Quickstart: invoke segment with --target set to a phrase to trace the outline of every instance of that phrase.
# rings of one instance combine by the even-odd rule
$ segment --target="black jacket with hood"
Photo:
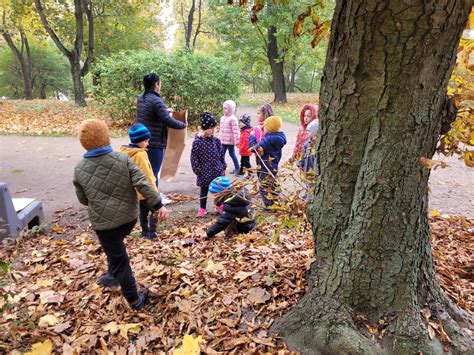
[[[167,138],[168,136],[167,127],[175,129],[183,129],[187,126],[182,122],[171,117],[163,100],[159,94],[152,90],[150,91],[146,91],[138,97],[137,104],[137,122],[144,124],[147,127],[151,134],[151,140],[150,138],[149,148],[158,148],[165,149],[167,145]]]

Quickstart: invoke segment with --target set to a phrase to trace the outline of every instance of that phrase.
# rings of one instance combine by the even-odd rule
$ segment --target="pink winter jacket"
[[[239,143],[240,134],[240,130],[238,126],[238,121],[236,116],[232,114],[233,115],[227,116],[222,116],[220,120],[220,126],[219,137],[222,144],[229,145],[235,145]]]

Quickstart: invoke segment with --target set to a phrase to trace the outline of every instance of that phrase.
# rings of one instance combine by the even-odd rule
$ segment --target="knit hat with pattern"
[[[89,150],[105,146],[112,144],[111,143],[109,135],[109,130],[107,125],[104,121],[97,119],[87,119],[82,122],[79,126],[78,131],[78,137],[81,144],[86,150]]]
[[[146,140],[151,138],[151,134],[149,130],[144,125],[140,123],[136,123],[130,128],[128,132],[130,139],[131,143],[138,143]]]
[[[219,193],[223,191],[231,188],[231,183],[229,179],[224,176],[220,176],[214,179],[213,179],[209,187],[209,191],[212,193]]]
[[[264,122],[264,127],[271,133],[275,133],[281,130],[282,121],[280,117],[278,116],[269,116]]]
[[[243,123],[246,126],[250,126],[251,122],[251,116],[248,114],[244,114],[240,117],[239,121]]]
[[[206,130],[212,128],[214,128],[217,124],[216,118],[215,117],[212,113],[208,112],[204,112],[200,114],[200,125],[202,130]]]

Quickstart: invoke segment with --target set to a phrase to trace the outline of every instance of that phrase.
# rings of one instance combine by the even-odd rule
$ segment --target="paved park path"
[[[0,181],[7,182],[13,197],[32,197],[43,201],[47,222],[52,223],[62,218],[61,223],[76,222],[83,222],[87,220],[87,214],[85,208],[78,203],[72,183],[73,171],[74,167],[81,158],[84,151],[75,137],[13,136],[0,136]],[[437,209],[442,213],[462,215],[474,218],[474,169],[466,167],[463,163],[453,158],[445,159],[450,167],[433,171],[430,181],[430,209]],[[191,169],[189,158],[194,133],[190,131],[177,176],[171,182],[160,182],[160,191],[167,193],[173,192],[188,195],[198,195],[198,189],[195,184],[195,177]],[[288,139],[288,143],[284,149],[284,161],[290,156],[295,142],[298,126],[290,123],[284,123],[283,127]],[[127,144],[129,140],[125,137],[112,139],[112,145],[115,151],[123,144]],[[237,114],[249,113],[254,117],[256,108],[248,107],[240,107]],[[229,165],[230,157],[226,156]]]

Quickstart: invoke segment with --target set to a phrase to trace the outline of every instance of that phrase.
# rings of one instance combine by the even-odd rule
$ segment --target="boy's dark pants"
[[[145,200],[140,200],[139,204],[140,210],[139,217],[140,223],[141,229],[142,227],[142,232],[146,233],[149,232],[155,232],[158,221],[158,219],[154,214],[152,210],[146,205]]]
[[[241,160],[239,174],[242,175],[245,173],[244,168],[249,169],[251,169],[250,158],[250,156],[241,156]],[[250,172],[249,173],[250,175]]]
[[[130,266],[129,259],[124,242],[124,238],[132,231],[136,223],[136,219],[133,221],[113,229],[101,231],[95,231],[97,235],[102,248],[107,257],[108,262],[109,274],[115,278],[119,282],[121,289],[123,295],[129,303],[137,300],[138,298],[136,283]]]

